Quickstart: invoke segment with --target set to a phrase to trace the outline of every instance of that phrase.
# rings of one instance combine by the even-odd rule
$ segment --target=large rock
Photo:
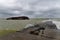
[[[42,22],[38,24],[35,25],[35,27],[43,27],[49,29],[57,29],[57,26],[51,21],[45,21],[47,22]]]
[[[51,21],[46,21],[48,22],[42,22],[38,24],[32,25],[34,24],[31,24],[25,27],[21,32],[25,32],[29,33],[31,31],[39,30],[37,31],[41,30],[41,28],[50,29],[57,29],[56,25]],[[30,27],[30,25],[31,25],[31,26]],[[42,29],[42,30],[43,30],[44,29]]]
[[[56,23],[55,25],[52,21],[47,21],[46,24],[47,28],[52,29],[57,29]]]

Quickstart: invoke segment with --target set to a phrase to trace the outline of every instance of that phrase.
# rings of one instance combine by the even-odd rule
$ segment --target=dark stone
[[[29,20],[29,18],[25,16],[21,16],[19,17],[12,17],[5,19],[8,20]]]
[[[30,30],[30,34],[37,35],[39,35],[39,32],[31,31]]]
[[[40,27],[40,29],[46,28],[51,29],[57,29],[57,26],[51,21],[45,21],[47,22],[43,22],[35,25],[35,27]]]
[[[47,28],[52,29],[57,29],[57,26],[51,21],[47,21],[46,24]]]

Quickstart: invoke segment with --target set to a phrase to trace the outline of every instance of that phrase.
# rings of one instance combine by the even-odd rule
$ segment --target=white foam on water
[[[54,20],[48,19],[50,20],[45,20],[41,22],[43,22],[52,21],[57,27],[57,29],[60,29],[60,21]]]
[[[51,21],[56,24],[58,30],[59,28],[60,30],[60,21]]]
[[[35,25],[32,24],[28,24],[23,28],[27,28]]]

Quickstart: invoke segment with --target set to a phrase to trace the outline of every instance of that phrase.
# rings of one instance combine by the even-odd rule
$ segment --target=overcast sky
[[[49,17],[54,18],[60,18],[60,0],[0,0],[0,17],[5,17],[18,16],[27,16],[32,18],[33,17],[41,17],[45,18]]]

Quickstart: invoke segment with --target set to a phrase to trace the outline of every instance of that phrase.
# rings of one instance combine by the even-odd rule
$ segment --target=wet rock
[[[49,29],[57,29],[56,23],[55,25],[52,21],[45,21],[47,22],[43,22],[35,25],[35,27],[43,27]]]

